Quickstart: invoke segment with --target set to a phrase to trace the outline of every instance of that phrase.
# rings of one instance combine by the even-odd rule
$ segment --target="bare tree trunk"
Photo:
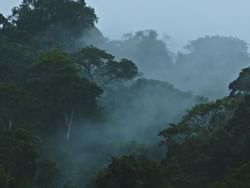
[[[66,112],[64,113],[66,125],[67,125],[67,131],[66,138],[67,142],[69,142],[71,137],[72,124],[73,122],[74,114],[73,110],[71,110],[69,119],[68,116]]]
[[[88,79],[91,79],[89,80],[94,81],[93,74],[92,76],[91,66],[89,65],[85,65],[85,66],[80,64],[80,67],[86,72]]]

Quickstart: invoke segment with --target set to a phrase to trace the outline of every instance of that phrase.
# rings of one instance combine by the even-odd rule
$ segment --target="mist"
[[[171,83],[180,90],[190,91],[197,95],[202,95],[211,99],[216,99],[229,94],[228,84],[236,78],[239,71],[243,68],[249,66],[249,60],[246,58],[240,62],[228,63],[221,59],[216,61],[224,61],[218,67],[214,66],[204,68],[202,63],[185,67],[170,67],[169,64],[174,64],[180,60],[180,54],[188,53],[188,49],[184,48],[197,39],[216,36],[231,38],[235,38],[246,42],[246,46],[250,40],[250,27],[246,19],[250,14],[246,7],[249,7],[249,2],[245,0],[239,2],[233,1],[202,1],[192,0],[187,2],[179,1],[164,0],[152,1],[128,1],[124,2],[111,0],[103,2],[95,0],[89,0],[88,3],[95,8],[97,15],[100,17],[97,26],[104,36],[110,40],[109,44],[102,46],[100,43],[92,42],[96,45],[114,54],[119,57],[126,57],[135,60],[140,69],[147,78],[164,80]],[[128,33],[133,34],[139,31],[145,31],[154,29],[157,33],[157,39],[166,45],[160,49],[165,50],[166,54],[155,54],[150,57],[142,52],[140,58],[137,50],[143,46],[125,45],[126,41],[123,44],[127,51],[123,51],[113,44],[124,40],[124,34]],[[211,43],[209,48],[211,49],[219,45],[221,49],[226,48],[227,43],[223,43],[221,39],[221,44],[217,43]],[[224,57],[230,56],[230,53],[234,53],[232,46],[232,51],[224,52]],[[148,48],[148,52],[157,46],[144,46],[144,49]],[[207,56],[212,60],[214,54],[208,52]],[[197,72],[204,73],[208,76],[197,75]],[[198,59],[195,61],[207,61]],[[135,50],[133,55],[131,49]]]
[[[44,35],[46,39],[52,38],[63,43],[56,47],[63,50],[71,57],[79,49],[92,46],[102,49],[114,56],[113,61],[119,61],[125,58],[130,60],[138,67],[139,73],[136,77],[129,79],[112,81],[106,85],[94,79],[87,78],[85,71],[82,75],[90,82],[95,83],[103,92],[96,100],[102,114],[99,120],[95,120],[82,117],[73,122],[71,139],[69,143],[65,143],[66,127],[62,128],[57,134],[48,136],[48,140],[44,141],[45,145],[43,152],[44,158],[57,162],[63,178],[67,176],[67,180],[60,180],[61,184],[69,181],[84,187],[92,187],[97,174],[109,163],[111,158],[124,155],[134,155],[160,161],[165,158],[166,148],[160,147],[161,139],[158,134],[172,123],[178,123],[182,118],[193,106],[215,100],[229,95],[228,84],[234,80],[242,69],[250,65],[250,60],[248,44],[250,40],[250,26],[245,18],[250,16],[248,9],[250,5],[248,1],[241,0],[240,2],[223,0],[219,2],[215,0],[208,1],[192,0],[188,1],[170,0],[145,1],[141,0],[134,1],[130,0],[126,1],[109,0],[105,1],[97,0],[88,0],[87,4],[94,8],[99,19],[95,26],[80,32],[82,36],[70,40],[71,28],[59,27],[55,33],[52,27],[38,34],[38,38]],[[10,8],[21,2],[15,0],[2,3],[0,10],[4,15],[10,15]],[[50,32],[54,35],[45,35]],[[59,30],[65,31],[59,34]]]
[[[199,96],[195,96],[190,93],[180,91],[170,84],[166,82],[146,79],[139,79],[125,84],[111,84],[108,88],[104,88],[104,93],[98,102],[104,107],[105,120],[101,123],[81,120],[74,124],[72,128],[72,138],[70,142],[71,147],[69,155],[58,157],[54,152],[47,152],[52,153],[50,157],[54,160],[59,162],[64,170],[66,167],[68,174],[65,176],[76,178],[80,183],[82,187],[92,187],[96,176],[100,170],[110,163],[111,158],[126,155],[132,155],[143,158],[149,158],[157,161],[164,160],[166,149],[160,145],[162,139],[159,135],[160,130],[163,130],[170,123],[178,122],[188,109],[197,104],[205,103],[207,100]],[[52,148],[60,152],[64,138],[64,134],[60,134],[52,138],[52,142],[47,144]]]

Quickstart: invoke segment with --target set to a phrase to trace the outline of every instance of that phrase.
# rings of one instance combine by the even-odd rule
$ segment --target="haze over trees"
[[[87,6],[84,0],[23,0],[19,6],[13,8],[11,16],[7,17],[0,14],[0,188],[7,188],[153,188],[225,188],[236,187],[245,188],[249,187],[250,136],[249,132],[250,118],[250,110],[249,82],[250,74],[248,48],[247,43],[237,38],[218,36],[204,37],[190,42],[183,52],[173,53],[154,30],[139,31],[133,34],[126,34],[122,40],[112,41],[105,38],[95,25],[97,18],[93,8]],[[224,97],[210,102],[208,98],[217,98],[222,95]]]
[[[186,53],[178,53],[176,61],[177,70],[180,76],[173,81],[176,85],[178,87],[188,90],[188,88],[192,88],[195,93],[200,94],[214,98],[226,95],[227,91],[227,84],[235,78],[240,70],[245,67],[249,65],[250,60],[248,52],[248,45],[246,42],[236,38],[230,37],[214,36],[210,37],[209,36],[192,41],[185,47]],[[193,84],[196,87],[192,87]]]
[[[124,34],[123,38],[120,40],[107,42],[104,46],[104,48],[114,54],[118,57],[127,57],[135,61],[142,72],[147,76],[151,78],[156,78],[158,72],[162,69],[171,68],[173,61],[173,55],[166,46],[165,42],[159,39],[157,31],[153,30],[146,30],[142,31],[139,31],[135,33],[130,33]]]
[[[173,84],[179,89],[187,91],[191,91],[196,94],[205,96],[209,98],[214,99],[227,95],[228,91],[227,84],[233,80],[241,69],[249,65],[249,60],[248,45],[246,42],[234,37],[214,36],[206,36],[190,42],[185,46],[183,50],[176,53],[172,52],[171,51],[164,40],[159,37],[157,32],[153,30],[146,30],[133,33],[125,34],[121,40],[104,42],[104,44],[99,46],[111,52],[117,56],[120,57],[124,56],[133,59],[138,67],[142,70],[144,76],[148,78],[154,78],[167,81]]]

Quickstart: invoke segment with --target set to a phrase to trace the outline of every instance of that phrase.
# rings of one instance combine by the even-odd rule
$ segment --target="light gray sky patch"
[[[183,46],[189,41],[205,35],[214,35],[235,36],[247,41],[250,42],[250,25],[248,19],[250,16],[249,6],[250,8],[250,0],[244,0],[185,0],[122,0],[87,0],[87,2],[90,6],[94,7],[99,18],[98,26],[104,35],[112,39],[119,39],[124,33],[147,29],[155,29],[159,31],[159,33],[166,33],[173,37],[177,46]],[[0,0],[0,11],[5,14],[9,14],[12,7],[20,2],[20,0]]]

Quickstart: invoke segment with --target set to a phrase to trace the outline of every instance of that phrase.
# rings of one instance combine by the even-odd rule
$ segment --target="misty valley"
[[[154,28],[124,34],[120,39],[108,39],[97,26],[98,16],[93,8],[86,4],[85,0],[23,0],[20,4],[12,8],[11,15],[0,14],[0,188],[250,188],[250,61],[249,46],[247,42],[236,37],[217,35],[198,37],[176,51],[171,48],[168,42]]]

